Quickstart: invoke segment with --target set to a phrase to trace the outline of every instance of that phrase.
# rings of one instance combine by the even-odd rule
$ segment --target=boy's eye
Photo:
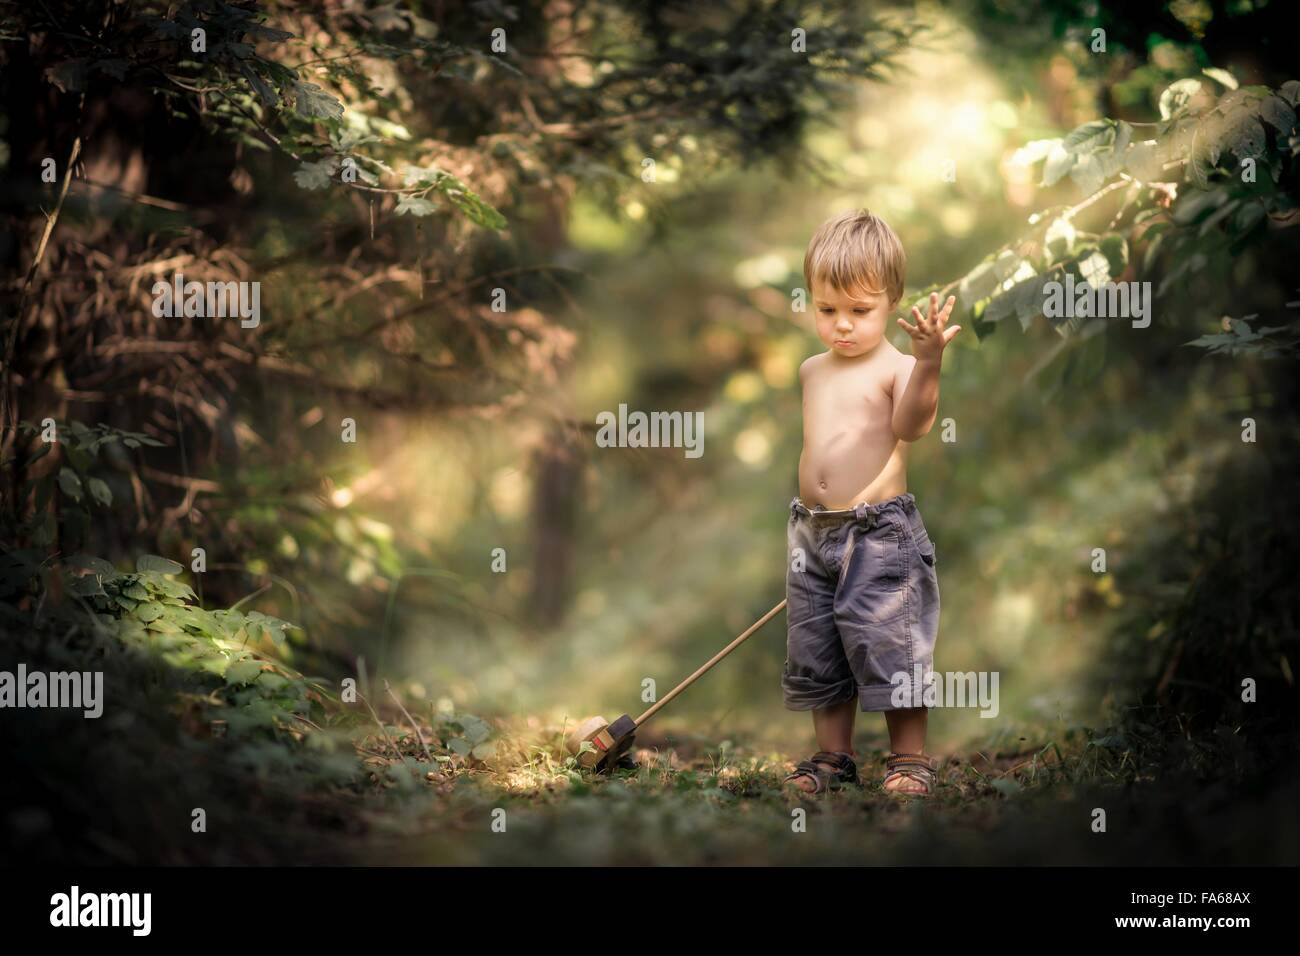
[[[864,308],[855,308],[855,314],[861,315],[866,314],[868,310]]]

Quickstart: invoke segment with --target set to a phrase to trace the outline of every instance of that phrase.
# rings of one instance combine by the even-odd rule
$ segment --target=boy
[[[828,350],[808,358],[801,366],[804,442],[799,464],[799,496],[792,501],[788,530],[790,569],[787,580],[788,648],[782,685],[787,709],[811,711],[819,751],[786,778],[788,784],[812,794],[858,781],[851,740],[856,710],[885,711],[891,749],[883,785],[888,792],[929,795],[936,784],[936,763],[924,755],[927,716],[916,676],[930,673],[940,606],[934,550],[905,479],[908,444],[928,433],[936,417],[942,352],[961,327],[945,328],[955,297],[939,309],[937,295],[931,295],[928,317],[912,308],[913,324],[897,319],[911,338],[912,357],[904,355],[885,338],[888,318],[903,296],[905,259],[900,240],[884,221],[865,210],[833,216],[816,231],[806,252],[804,272],[815,310],[817,334]]]

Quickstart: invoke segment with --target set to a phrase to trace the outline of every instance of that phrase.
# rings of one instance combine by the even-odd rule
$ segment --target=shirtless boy
[[[913,324],[897,319],[911,338],[911,357],[900,352],[885,337],[888,319],[903,296],[905,259],[900,240],[884,221],[862,209],[831,218],[812,236],[803,267],[815,310],[817,334],[827,349],[801,364],[804,442],[799,464],[799,496],[792,501],[788,530],[788,647],[782,686],[787,709],[812,711],[818,751],[787,777],[787,784],[813,794],[858,781],[852,739],[856,709],[885,712],[891,750],[883,785],[890,792],[929,795],[936,784],[936,763],[924,754],[928,712],[920,704],[924,688],[915,676],[929,674],[940,612],[934,550],[912,495],[907,492],[906,466],[909,444],[928,433],[936,417],[942,352],[961,329],[945,326],[956,298],[950,297],[940,310],[937,295],[931,295],[927,317],[912,308]]]

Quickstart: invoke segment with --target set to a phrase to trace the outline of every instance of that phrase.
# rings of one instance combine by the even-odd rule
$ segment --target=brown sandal
[[[938,783],[937,773],[939,761],[921,754],[891,752],[886,762],[886,773],[882,781],[882,787],[887,793],[900,796],[931,796]],[[921,785],[922,789],[892,789],[886,786],[892,780],[900,776],[905,777]]]
[[[818,752],[809,759],[797,764],[795,770],[785,777],[783,782],[788,785],[803,776],[813,780],[815,785],[813,790],[809,791],[797,786],[794,788],[812,795],[859,782],[856,764],[847,752]]]

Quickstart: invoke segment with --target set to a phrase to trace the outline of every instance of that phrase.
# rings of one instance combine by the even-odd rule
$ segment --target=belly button
[[[819,486],[821,490],[826,490],[828,484],[824,481],[819,481]]]

